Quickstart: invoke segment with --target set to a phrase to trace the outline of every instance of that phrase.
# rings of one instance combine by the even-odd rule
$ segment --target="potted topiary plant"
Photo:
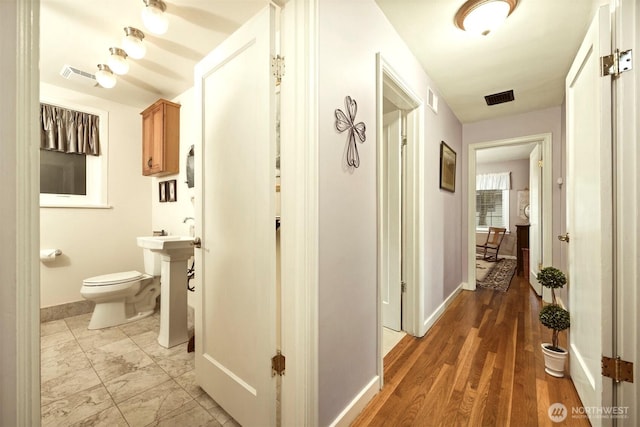
[[[559,332],[570,328],[570,317],[569,312],[558,304],[555,293],[555,289],[562,288],[566,283],[566,277],[563,272],[553,267],[545,267],[537,274],[537,279],[542,286],[551,289],[552,299],[552,303],[543,307],[540,311],[539,318],[542,324],[553,331],[552,338],[552,343],[542,343],[542,349],[545,360],[545,371],[549,374],[556,377],[563,377],[564,373],[565,361],[569,352],[558,345],[558,338]]]

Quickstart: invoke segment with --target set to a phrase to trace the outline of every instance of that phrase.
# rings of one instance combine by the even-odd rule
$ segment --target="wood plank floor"
[[[541,302],[524,278],[515,276],[508,291],[503,292],[480,289],[474,292],[462,291],[428,333],[422,338],[407,336],[384,358],[384,386],[351,426],[553,426],[557,425],[590,426],[588,420],[572,417],[571,409],[582,405],[571,380],[567,377],[560,379],[546,375],[540,343],[550,341],[550,332],[539,324],[538,317]],[[548,415],[548,406],[557,402],[564,404],[568,410],[568,417],[561,423],[553,423]],[[566,334],[562,333],[564,341],[560,344],[566,347]]]

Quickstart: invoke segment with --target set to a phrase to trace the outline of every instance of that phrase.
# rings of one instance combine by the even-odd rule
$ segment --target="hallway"
[[[385,384],[383,389],[368,405],[351,426],[401,426],[420,425],[461,426],[547,426],[556,425],[589,426],[588,420],[571,414],[572,408],[581,407],[580,400],[571,381],[567,377],[558,379],[545,374],[540,342],[550,340],[551,332],[539,324],[538,317],[541,302],[524,278],[515,276],[507,293],[481,289],[475,292],[465,291],[458,295],[439,320],[423,338],[405,337],[384,359]],[[549,406],[555,403],[563,403],[569,412],[565,421],[558,424],[552,422],[547,413]],[[566,347],[566,333],[561,333],[561,345]]]

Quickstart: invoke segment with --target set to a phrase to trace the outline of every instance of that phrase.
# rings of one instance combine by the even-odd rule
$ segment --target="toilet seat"
[[[129,271],[96,276],[88,278],[83,281],[83,285],[92,287],[97,286],[107,286],[121,284],[139,280],[143,279],[150,276],[147,275],[134,270],[135,271]]]

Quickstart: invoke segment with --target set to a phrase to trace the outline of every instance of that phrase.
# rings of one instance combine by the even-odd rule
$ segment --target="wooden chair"
[[[489,227],[487,238],[485,243],[480,245],[476,245],[476,248],[480,248],[484,260],[494,262],[498,262],[498,255],[499,249],[506,232],[506,228],[493,227]]]

